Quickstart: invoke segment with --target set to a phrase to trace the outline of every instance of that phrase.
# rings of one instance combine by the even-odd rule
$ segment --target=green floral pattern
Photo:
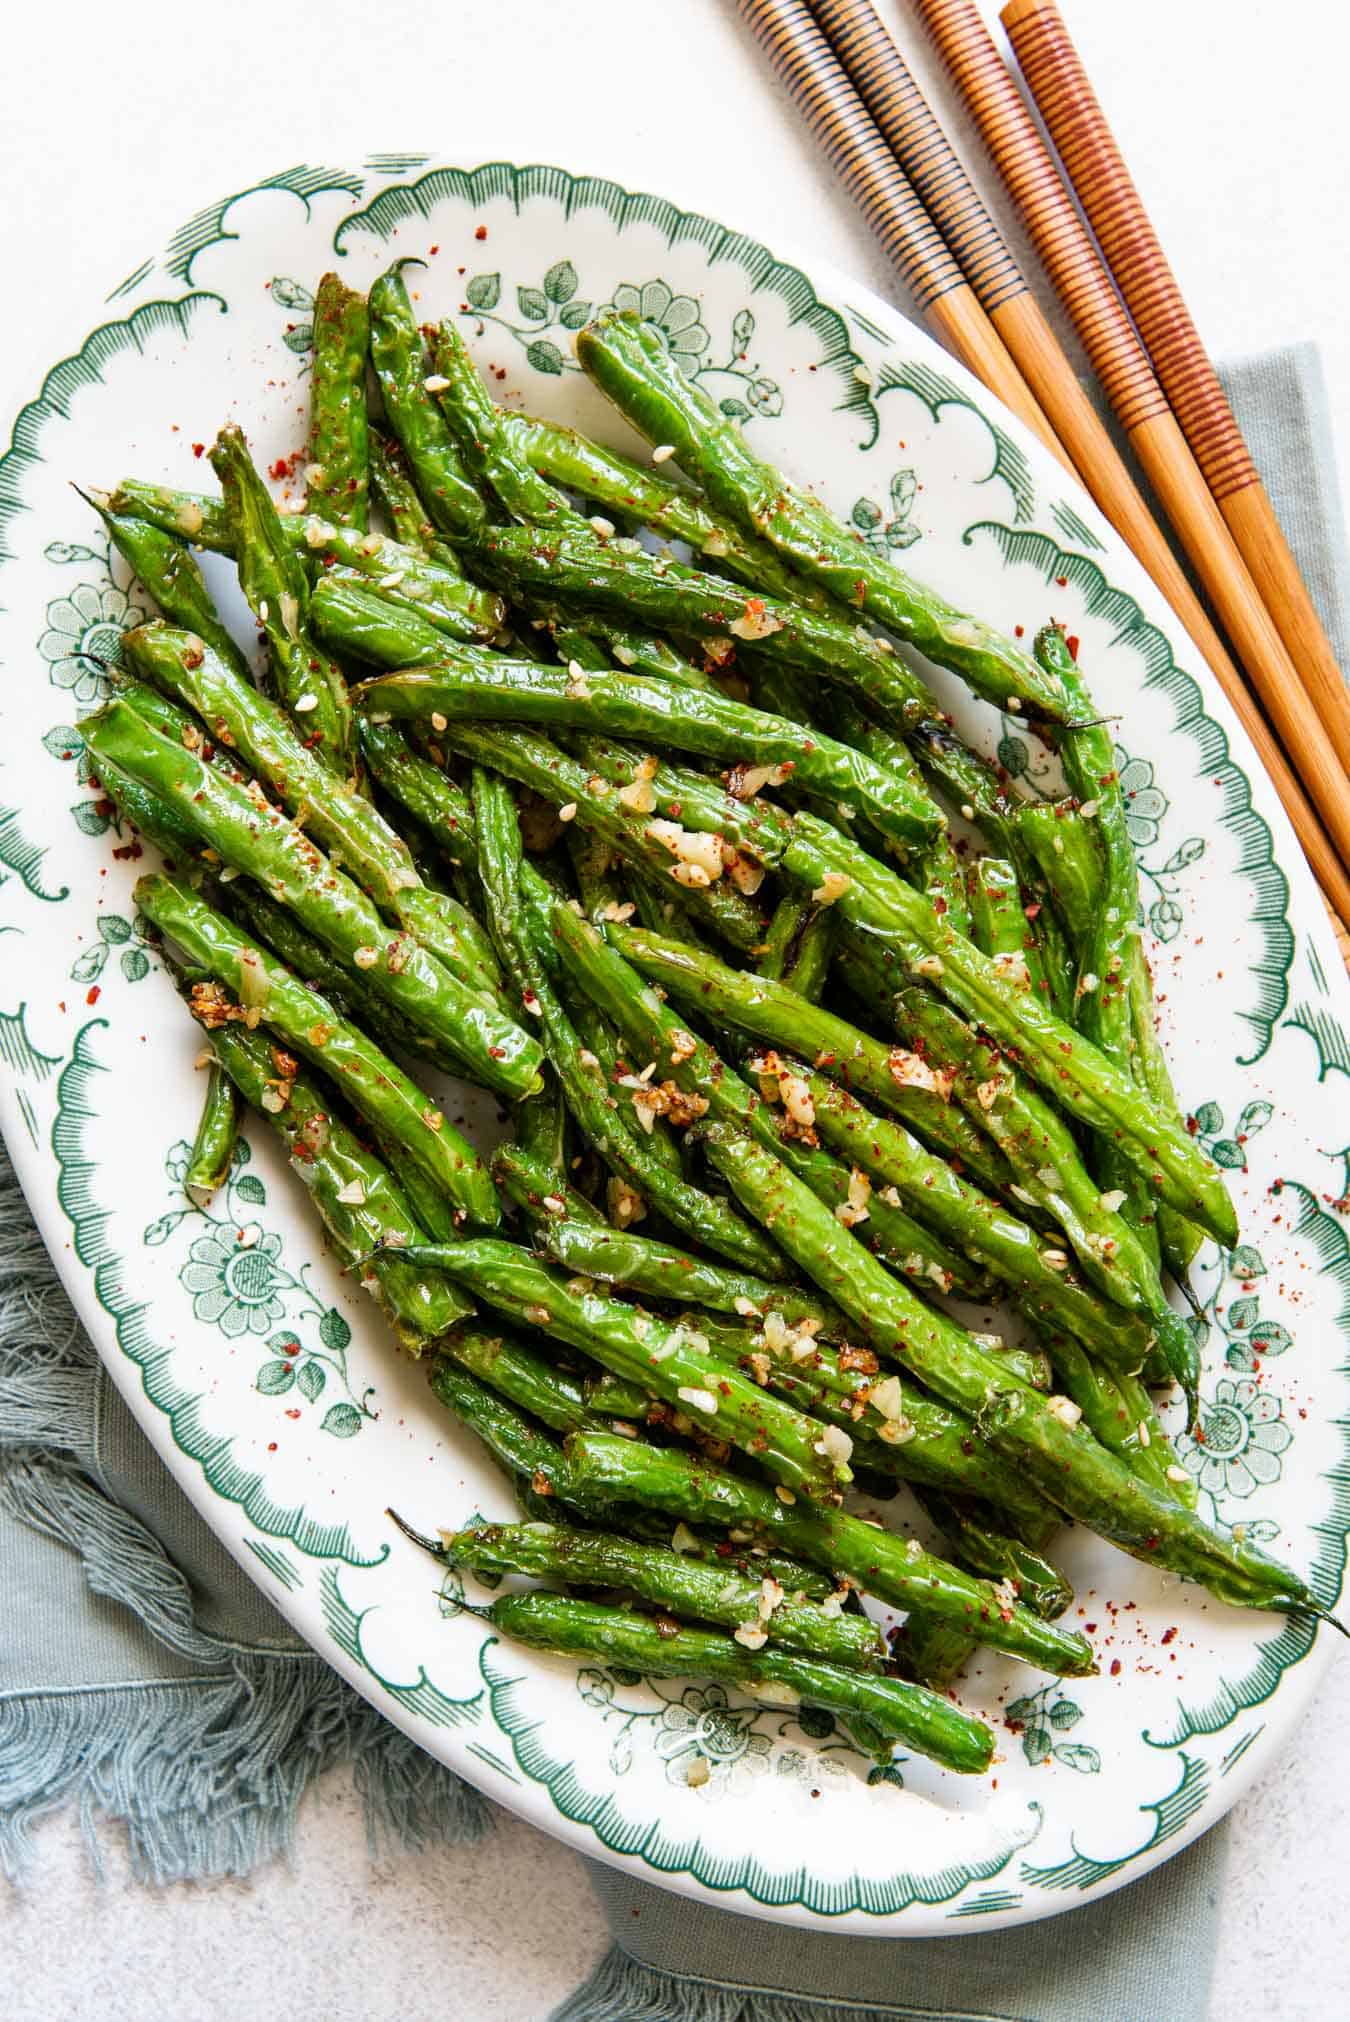
[[[1281,1457],[1292,1443],[1293,1433],[1283,1417],[1281,1399],[1260,1387],[1253,1377],[1219,1378],[1210,1400],[1203,1406],[1196,1436],[1181,1432],[1174,1442],[1181,1461],[1201,1489],[1217,1502],[1225,1498],[1249,1499],[1259,1488],[1273,1486],[1280,1478],[1284,1464]]]
[[[149,923],[138,910],[131,920],[112,912],[99,913],[96,924],[96,939],[77,956],[68,973],[72,980],[86,985],[97,984],[105,977],[110,957],[117,951],[119,969],[125,980],[131,983],[141,982],[150,972],[151,962],[147,947],[155,939]],[[92,807],[95,803],[80,803]]]
[[[613,1726],[608,1765],[615,1776],[627,1775],[634,1766],[635,1743],[644,1737],[662,1764],[667,1782],[695,1789],[711,1801],[726,1796],[735,1784],[773,1772],[782,1777],[813,1780],[842,1774],[843,1766],[834,1756],[854,1754],[846,1739],[837,1738],[837,1721],[821,1709],[797,1706],[787,1718],[782,1709],[732,1695],[716,1681],[702,1686],[641,1679],[640,1674],[617,1667],[585,1667],[577,1675],[577,1690],[583,1704]],[[809,1750],[796,1745],[775,1748],[774,1742],[793,1731],[818,1744]],[[902,1784],[898,1769],[877,1770],[877,1776]],[[641,1696],[626,1696],[642,1686]]]
[[[1004,1716],[1009,1728],[1020,1735],[1023,1754],[1028,1763],[1038,1767],[1054,1762],[1082,1774],[1095,1774],[1101,1769],[1101,1756],[1097,1749],[1078,1740],[1071,1742],[1059,1738],[1075,1728],[1083,1717],[1081,1707],[1065,1695],[1060,1684],[1056,1682],[1042,1688],[1037,1693],[1015,1699],[1006,1706]]]
[[[869,548],[883,556],[890,550],[904,550],[921,539],[921,530],[913,521],[911,515],[918,487],[917,472],[912,468],[904,468],[893,474],[889,489],[890,517],[873,499],[863,496],[855,501],[850,516],[853,525]]]
[[[615,289],[613,301],[605,306],[614,312],[637,315],[661,335],[668,350],[688,374],[697,375],[700,361],[711,340],[701,319],[698,302],[689,295],[675,295],[666,282],[658,279],[639,286],[626,282]]]
[[[725,414],[741,423],[778,417],[784,408],[781,386],[751,361],[750,348],[757,327],[753,312],[744,307],[733,316],[726,357],[713,361],[706,356],[712,341],[697,298],[674,291],[666,280],[656,277],[641,283],[621,282],[600,310],[635,314],[660,335],[668,350],[692,379],[717,381],[711,388]],[[518,285],[514,291],[514,312],[507,311],[501,272],[477,272],[467,281],[460,316],[501,328],[523,347],[528,365],[549,377],[581,370],[572,354],[572,337],[596,312],[593,302],[579,293],[580,278],[570,259],[555,262],[536,285]]]
[[[144,622],[148,613],[111,582],[101,585],[87,581],[47,605],[46,626],[37,643],[38,655],[46,662],[52,685],[70,693],[74,702],[86,713],[98,706],[110,692],[108,669],[120,663],[122,632]]]
[[[1226,1134],[1223,1109],[1214,1101],[1207,1101],[1198,1107],[1190,1121],[1194,1134],[1210,1157],[1223,1169],[1244,1172],[1247,1168],[1247,1146],[1252,1138],[1267,1126],[1273,1115],[1273,1107],[1269,1101],[1258,1099],[1247,1103],[1238,1115],[1232,1134]]]
[[[374,1385],[357,1391],[350,1381],[347,1358],[353,1332],[341,1311],[318,1300],[310,1288],[308,1260],[291,1272],[282,1260],[283,1240],[251,1212],[267,1205],[265,1183],[249,1169],[252,1154],[246,1139],[239,1140],[224,1191],[225,1215],[191,1205],[173,1207],[145,1228],[143,1239],[150,1248],[165,1245],[185,1227],[194,1231],[177,1279],[191,1299],[193,1316],[199,1325],[217,1328],[228,1342],[253,1337],[268,1351],[253,1380],[256,1391],[266,1398],[282,1398],[294,1391],[303,1404],[316,1405],[327,1394],[331,1398],[319,1428],[334,1438],[351,1438],[376,1414],[371,1405]],[[179,1199],[193,1149],[184,1139],[172,1144],[165,1158],[165,1174]],[[308,1343],[295,1328],[308,1322],[315,1330]],[[330,1385],[343,1394],[332,1401]]]
[[[281,1238],[252,1221],[231,1229],[217,1224],[191,1244],[188,1262],[179,1270],[179,1281],[192,1296],[194,1317],[201,1323],[218,1326],[228,1340],[246,1333],[265,1335],[279,1324],[285,1312],[285,1295],[297,1282],[280,1266]]]
[[[289,350],[306,361],[313,347],[313,318],[315,299],[311,289],[291,277],[275,276],[269,284],[272,299],[288,316],[281,338]]]
[[[1143,854],[1158,844],[1169,801],[1155,782],[1153,765],[1147,760],[1129,754],[1118,744],[1113,748],[1118,777],[1126,809],[1126,826],[1134,847],[1143,887],[1140,900],[1140,917],[1164,944],[1176,938],[1184,923],[1184,914],[1178,898],[1180,876],[1203,858],[1206,847],[1203,837],[1188,837],[1160,864],[1149,864]]]

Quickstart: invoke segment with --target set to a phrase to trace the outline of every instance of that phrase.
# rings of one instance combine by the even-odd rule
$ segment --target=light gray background
[[[0,322],[0,411],[11,414],[111,287],[197,206],[297,160],[356,161],[371,150],[426,149],[461,160],[547,160],[651,190],[852,270],[897,300],[896,284],[726,0],[356,0],[233,0],[197,8],[146,0],[125,8],[69,3],[7,10],[4,118],[0,122],[7,312]],[[604,1934],[578,1858],[510,1819],[481,1846],[370,1865],[350,1784],[336,1776],[305,1807],[295,1860],[244,1884],[134,1890],[114,1846],[101,1886],[69,1820],[43,1827],[35,1883],[0,1909],[0,1993],[7,2022],[138,2022],[157,2013],[197,2022],[265,2013],[269,2022],[415,2022],[433,2014],[474,2022],[539,2022],[598,1956]],[[1343,477],[1350,472],[1350,284],[1343,243],[1347,197],[1344,26],[1326,0],[1135,1],[1127,8],[1064,0],[1065,13],[1209,346],[1222,355],[1310,337],[1324,348]],[[1246,1800],[1237,1818],[1212,2007],[1215,2022],[1317,2022],[1346,2011],[1345,1875],[1350,1868],[1350,1664],[1334,1671],[1289,1752]],[[951,133],[965,131],[902,0],[879,0]]]

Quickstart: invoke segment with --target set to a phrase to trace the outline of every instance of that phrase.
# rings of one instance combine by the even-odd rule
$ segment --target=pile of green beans
[[[1164,1268],[1182,1286],[1201,1239],[1238,1237],[1224,1180],[1186,1126],[1154,1028],[1132,853],[1111,742],[1064,632],[1046,622],[1031,653],[912,578],[765,462],[640,320],[606,311],[577,335],[580,366],[653,448],[643,463],[557,424],[499,410],[454,323],[421,328],[397,261],[363,296],[329,273],[317,288],[305,500],[281,513],[234,423],[210,449],[219,497],[129,477],[88,501],[163,615],[127,634],[110,701],[81,727],[101,788],[169,863],[136,887],[182,998],[209,1038],[202,1110],[183,1185],[196,1206],[227,1182],[249,1116],[274,1131],[342,1266],[362,1276],[406,1352],[425,1356],[433,1400],[480,1440],[513,1487],[521,1520],[406,1537],[478,1583],[536,1582],[467,1604],[500,1636],[661,1676],[695,1674],[836,1716],[861,1753],[887,1763],[899,1746],[967,1775],[988,1768],[994,1736],[944,1695],[981,1645],[1069,1678],[1096,1669],[1088,1639],[1061,1621],[1074,1596],[1047,1552],[1067,1518],[1237,1607],[1321,1614],[1296,1572],[1201,1518],[1154,1390],[1176,1383],[1194,1412],[1199,1351],[1164,1289]],[[1035,802],[961,738],[923,683],[920,654],[1027,724],[1063,761],[1064,797]],[[437,1072],[493,1092],[507,1131],[489,1164],[449,1119]],[[193,550],[231,556],[260,637],[246,652],[217,613]],[[915,1497],[946,1553],[845,1506],[845,1488]],[[889,1641],[858,1603],[865,1593],[906,1617]],[[1010,1311],[1014,1337],[976,1331],[972,1304]]]

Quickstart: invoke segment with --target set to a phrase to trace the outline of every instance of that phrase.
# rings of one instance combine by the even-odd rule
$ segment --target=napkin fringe
[[[104,1872],[98,1823],[108,1820],[125,1826],[131,1867],[136,1880],[153,1884],[243,1876],[291,1848],[300,1800],[320,1771],[352,1758],[373,1851],[386,1841],[416,1852],[434,1840],[460,1841],[481,1836],[486,1811],[477,1794],[431,1762],[315,1657],[241,1662],[224,1678],[85,1688],[70,1694],[18,1694],[0,1703],[0,1869],[12,1883],[24,1879],[32,1853],[31,1830],[43,1816],[75,1802],[95,1868]]]
[[[906,2006],[877,2007],[725,1985],[672,1974],[637,1961],[616,1944],[604,1956],[590,1978],[554,2010],[549,2022],[894,2022],[931,2013]]]
[[[386,1844],[406,1850],[479,1838],[491,1819],[486,1800],[410,1741],[324,1662],[309,1652],[245,1648],[210,1634],[196,1621],[191,1587],[150,1530],[91,1480],[98,1364],[9,1175],[0,1175],[0,1508],[78,1554],[90,1592],[129,1610],[154,1639],[195,1671],[181,1679],[12,1692],[0,1699],[0,1873],[17,1882],[28,1868],[33,1825],[67,1803],[77,1803],[89,1851],[100,1872],[99,1820],[123,1824],[136,1879],[156,1883],[243,1875],[291,1848],[300,1799],[322,1770],[350,1760],[373,1855]]]

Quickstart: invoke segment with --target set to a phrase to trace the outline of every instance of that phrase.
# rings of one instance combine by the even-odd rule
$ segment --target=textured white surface
[[[899,300],[887,268],[738,22],[732,0],[462,0],[454,7],[407,0],[396,11],[332,0],[321,10],[245,0],[195,11],[148,0],[120,16],[78,0],[58,18],[32,8],[6,27],[10,88],[0,138],[8,272],[28,278],[0,328],[0,405],[12,412],[97,301],[197,205],[298,159],[342,159],[373,148],[429,148],[464,159],[550,160],[659,191],[810,255],[822,253]],[[145,1893],[129,1887],[117,1855],[99,1887],[69,1821],[44,1828],[35,1887],[6,1905],[0,1937],[0,2007],[10,2022],[133,2022],[168,2011],[180,2022],[224,2022],[241,2014],[372,2022],[440,2014],[471,2022],[540,2022],[596,1956],[604,1935],[578,1860],[511,1820],[480,1847],[370,1865],[350,1788],[337,1778],[305,1810],[295,1862],[246,1884]],[[1350,470],[1350,285],[1340,253],[1346,188],[1341,24],[1319,0],[1284,0],[1276,36],[1262,0],[1230,0],[1224,11],[1141,0],[1125,11],[1065,0],[1065,12],[1208,343],[1222,355],[1310,337],[1323,347],[1343,473]],[[1333,1671],[1286,1763],[1259,1784],[1236,1818],[1212,2009],[1215,2022],[1314,2022],[1344,2012],[1347,1959],[1341,1879],[1350,1860],[1350,1666]],[[902,3],[880,0],[951,133],[965,129]]]

